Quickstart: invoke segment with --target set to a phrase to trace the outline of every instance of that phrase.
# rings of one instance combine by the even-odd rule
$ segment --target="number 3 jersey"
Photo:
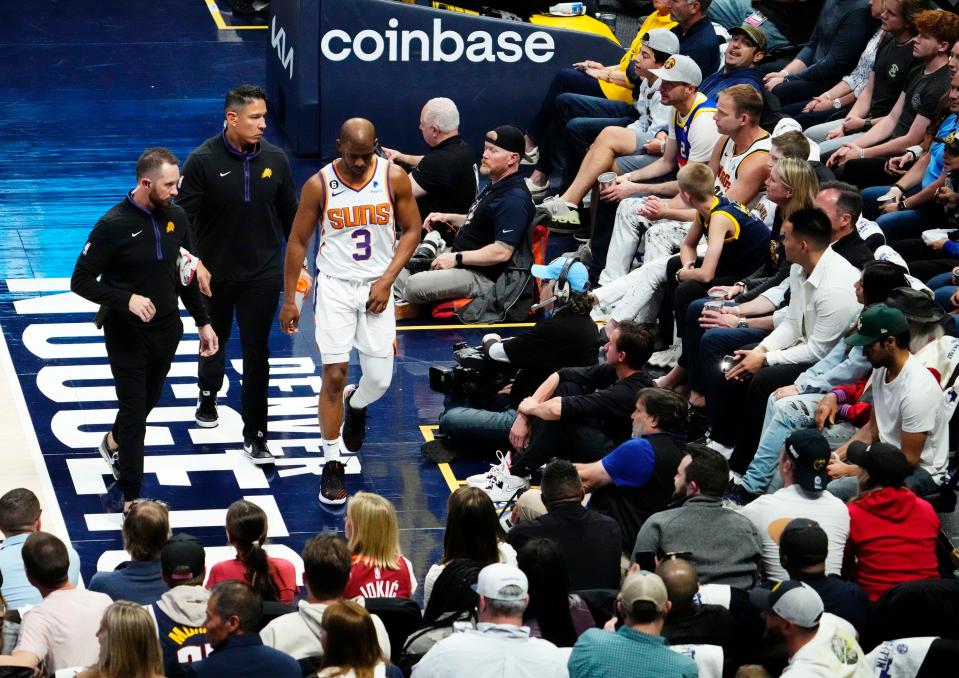
[[[368,181],[361,186],[353,187],[346,182],[331,162],[319,171],[324,190],[324,204],[316,260],[318,272],[332,277],[347,280],[375,280],[385,272],[393,256],[395,241],[395,222],[393,198],[389,181],[390,161],[374,156],[374,169]]]

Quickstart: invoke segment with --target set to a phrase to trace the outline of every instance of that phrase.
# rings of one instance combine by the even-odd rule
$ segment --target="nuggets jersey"
[[[735,150],[735,145],[732,139],[727,137],[723,147],[719,163],[719,171],[716,177],[715,183],[717,195],[724,195],[731,185],[737,181],[739,168],[746,158],[755,153],[764,153],[768,154],[771,146],[771,138],[769,134],[765,134],[749,146],[737,154]]]
[[[394,226],[395,220],[394,207],[389,180],[390,161],[374,156],[375,165],[371,177],[363,186],[352,188],[337,172],[332,162],[319,170],[324,188],[324,208],[322,213],[320,234],[317,240],[317,268],[319,272],[332,277],[347,280],[372,280],[381,276],[387,268],[394,254],[395,236]]]
[[[678,149],[677,161],[680,168],[687,164],[691,145],[688,138],[690,127],[697,116],[701,114],[711,115],[716,112],[716,102],[699,93],[691,110],[685,117],[679,115],[677,110],[673,109],[673,126]]]

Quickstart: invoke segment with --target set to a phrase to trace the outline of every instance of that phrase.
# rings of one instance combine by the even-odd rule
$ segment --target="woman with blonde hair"
[[[100,645],[99,659],[96,665],[78,674],[78,678],[161,678],[164,673],[157,631],[149,612],[139,604],[122,600],[112,603],[105,611],[96,635]]]
[[[229,542],[236,550],[236,559],[218,563],[212,567],[205,587],[211,589],[222,581],[234,580],[246,582],[266,601],[276,601],[291,604],[297,592],[295,566],[288,560],[268,556],[264,548],[268,532],[267,516],[264,510],[250,501],[238,500],[229,507],[226,518],[226,531]]]
[[[790,157],[783,157],[775,162],[765,183],[766,193],[752,213],[771,228],[769,247],[764,261],[752,274],[731,285],[709,287],[708,294],[724,293],[724,299],[735,301],[720,311],[706,310],[707,298],[690,303],[685,318],[686,329],[682,342],[682,352],[678,362],[666,375],[656,381],[657,386],[683,393],[688,391],[690,403],[698,408],[704,405],[702,374],[699,347],[705,332],[715,329],[747,332],[751,335],[745,343],[758,342],[772,330],[772,313],[776,307],[761,293],[776,287],[788,277],[790,266],[784,255],[781,228],[785,219],[797,210],[813,207],[819,184],[815,171],[809,161]],[[746,302],[752,302],[749,307],[741,308]]]
[[[417,582],[410,561],[403,556],[399,544],[399,533],[395,508],[389,500],[375,493],[358,492],[349,500],[345,525],[345,534],[353,557],[350,578],[343,597],[389,597],[410,598],[416,590]]]
[[[385,659],[378,643],[376,632],[371,616],[364,607],[353,601],[341,601],[329,606],[322,616],[320,640],[324,650],[324,668],[316,674],[316,678],[383,678],[387,676]]]

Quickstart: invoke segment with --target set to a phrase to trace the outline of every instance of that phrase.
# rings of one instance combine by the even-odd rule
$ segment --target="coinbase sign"
[[[416,29],[402,29],[398,18],[389,18],[384,30],[364,29],[353,34],[341,28],[332,28],[323,33],[320,43],[321,55],[333,62],[343,61],[352,56],[364,62],[384,60],[391,62],[456,62],[462,60],[474,63],[515,63],[525,59],[534,63],[545,63],[553,58],[555,47],[553,36],[544,31],[535,31],[524,36],[514,30],[505,30],[494,34],[485,30],[474,30],[465,35],[456,30],[444,29],[442,18],[433,18],[431,31]]]

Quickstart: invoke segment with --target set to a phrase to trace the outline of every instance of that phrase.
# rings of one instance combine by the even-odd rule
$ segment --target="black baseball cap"
[[[847,449],[847,462],[862,467],[877,484],[888,486],[900,486],[906,478],[913,472],[913,468],[899,448],[891,444],[880,441],[870,444],[860,441],[855,441],[850,443]]]
[[[494,145],[507,151],[520,154],[522,156],[525,152],[525,140],[522,132],[516,127],[509,125],[502,125],[488,132],[485,137],[486,141]]]
[[[828,554],[828,538],[824,530],[816,521],[806,518],[797,518],[790,521],[783,530],[779,539],[780,554],[787,559],[790,566],[803,567],[824,563]]]
[[[197,538],[185,533],[178,533],[168,540],[161,551],[160,557],[162,570],[166,576],[175,581],[184,581],[193,579],[200,576],[205,570],[205,553],[203,545]],[[179,568],[188,568],[188,571],[175,572]]]
[[[784,446],[786,453],[793,464],[795,480],[800,487],[809,492],[823,492],[829,480],[827,470],[831,452],[829,445],[822,433],[815,429],[800,429],[793,432],[787,439]]]

